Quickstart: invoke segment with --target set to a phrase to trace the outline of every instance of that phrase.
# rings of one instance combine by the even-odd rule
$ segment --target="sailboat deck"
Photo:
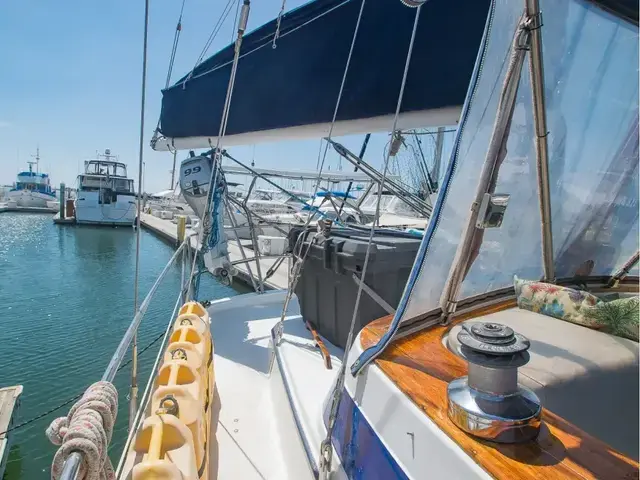
[[[270,347],[271,330],[280,319],[285,292],[279,291],[262,294],[248,294],[213,302],[209,309],[214,347],[214,369],[216,381],[216,394],[213,411],[218,413],[216,433],[218,450],[212,452],[210,478],[227,479],[284,479],[301,480],[313,478],[295,421],[302,421],[301,427],[313,438],[322,434],[320,411],[327,389],[314,370],[310,371],[309,357],[323,369],[318,350],[313,351],[313,341],[304,328],[295,299],[290,303],[285,322],[299,324],[302,329],[285,333],[282,344],[287,360],[283,370],[275,366],[271,369],[272,362],[276,362]],[[302,416],[294,421],[280,375],[285,376],[295,375],[297,381],[304,377],[305,382],[295,384],[305,390],[292,392],[301,407]],[[330,384],[334,371],[329,370],[327,374]]]
[[[475,439],[456,427],[449,419],[447,413],[447,386],[450,381],[467,374],[467,363],[444,346],[442,340],[450,327],[438,326],[396,341],[376,360],[376,364],[397,387],[444,432],[486,471],[494,477],[507,479],[522,478],[547,480],[572,478],[589,479],[624,478],[638,478],[638,463],[626,457],[549,410],[543,409],[543,427],[539,436],[535,441],[521,444],[498,444]],[[366,326],[360,336],[362,349],[375,345],[387,329],[392,317],[385,317]],[[510,300],[481,312],[477,312],[472,316],[486,315],[515,307],[515,300]],[[468,319],[461,317],[455,323]]]

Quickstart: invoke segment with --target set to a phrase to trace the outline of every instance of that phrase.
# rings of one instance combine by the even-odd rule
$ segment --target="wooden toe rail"
[[[447,386],[450,381],[467,374],[467,363],[447,349],[442,343],[442,337],[450,327],[439,326],[415,334],[392,343],[376,361],[376,365],[443,431],[451,438],[488,473],[497,479],[539,479],[544,480],[567,479],[638,479],[638,463],[632,460],[558,416],[547,410],[543,409],[543,427],[537,440],[522,444],[501,444],[480,440],[468,435],[454,425],[447,416]],[[387,330],[392,317],[388,316],[375,321],[364,328],[360,336],[362,348],[367,348],[377,343]],[[471,318],[514,307],[516,302],[512,300],[457,319],[454,323]]]

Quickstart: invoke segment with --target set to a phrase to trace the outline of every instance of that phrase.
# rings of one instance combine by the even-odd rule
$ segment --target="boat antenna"
[[[40,159],[39,152],[39,147],[38,145],[36,155],[31,155],[32,158],[35,158],[35,162],[26,162],[29,164],[30,172],[32,171],[32,165],[36,164],[36,173],[40,172],[39,171],[39,163]]]

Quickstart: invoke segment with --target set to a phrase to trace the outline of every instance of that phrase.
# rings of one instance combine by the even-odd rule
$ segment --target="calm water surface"
[[[24,390],[17,419],[20,423],[48,410],[81,392],[90,384],[99,380],[133,316],[133,286],[135,262],[135,232],[129,228],[71,227],[53,225],[51,215],[1,213],[0,218],[0,349],[0,386],[23,384]],[[50,444],[43,433],[51,420],[68,412],[70,405],[16,431],[5,474],[5,480],[48,478],[50,463],[56,448]],[[180,269],[177,265],[160,286],[139,330],[139,348],[146,346],[165,330],[176,299],[180,280]],[[173,248],[146,231],[141,231],[140,300],[144,297],[173,253]],[[126,398],[130,381],[130,368],[125,368],[117,374],[115,383],[120,395],[119,413],[110,451],[111,457],[116,464],[125,440],[128,419]],[[237,294],[232,288],[219,285],[209,278],[203,277],[200,286],[201,298],[221,298]],[[140,356],[140,388],[142,392],[157,352],[157,344]]]

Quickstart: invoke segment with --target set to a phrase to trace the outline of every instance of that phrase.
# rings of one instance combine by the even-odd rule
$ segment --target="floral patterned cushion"
[[[520,279],[514,275],[514,284],[518,307],[577,324],[598,329],[604,326],[595,316],[585,316],[584,311],[598,303],[598,298],[587,292],[541,282]]]
[[[636,297],[621,298],[610,301],[603,301],[594,306],[584,310],[585,317],[592,319],[592,321],[603,325],[603,331],[610,334],[633,340],[638,342],[640,337],[639,333],[640,329],[640,300],[637,296]]]

